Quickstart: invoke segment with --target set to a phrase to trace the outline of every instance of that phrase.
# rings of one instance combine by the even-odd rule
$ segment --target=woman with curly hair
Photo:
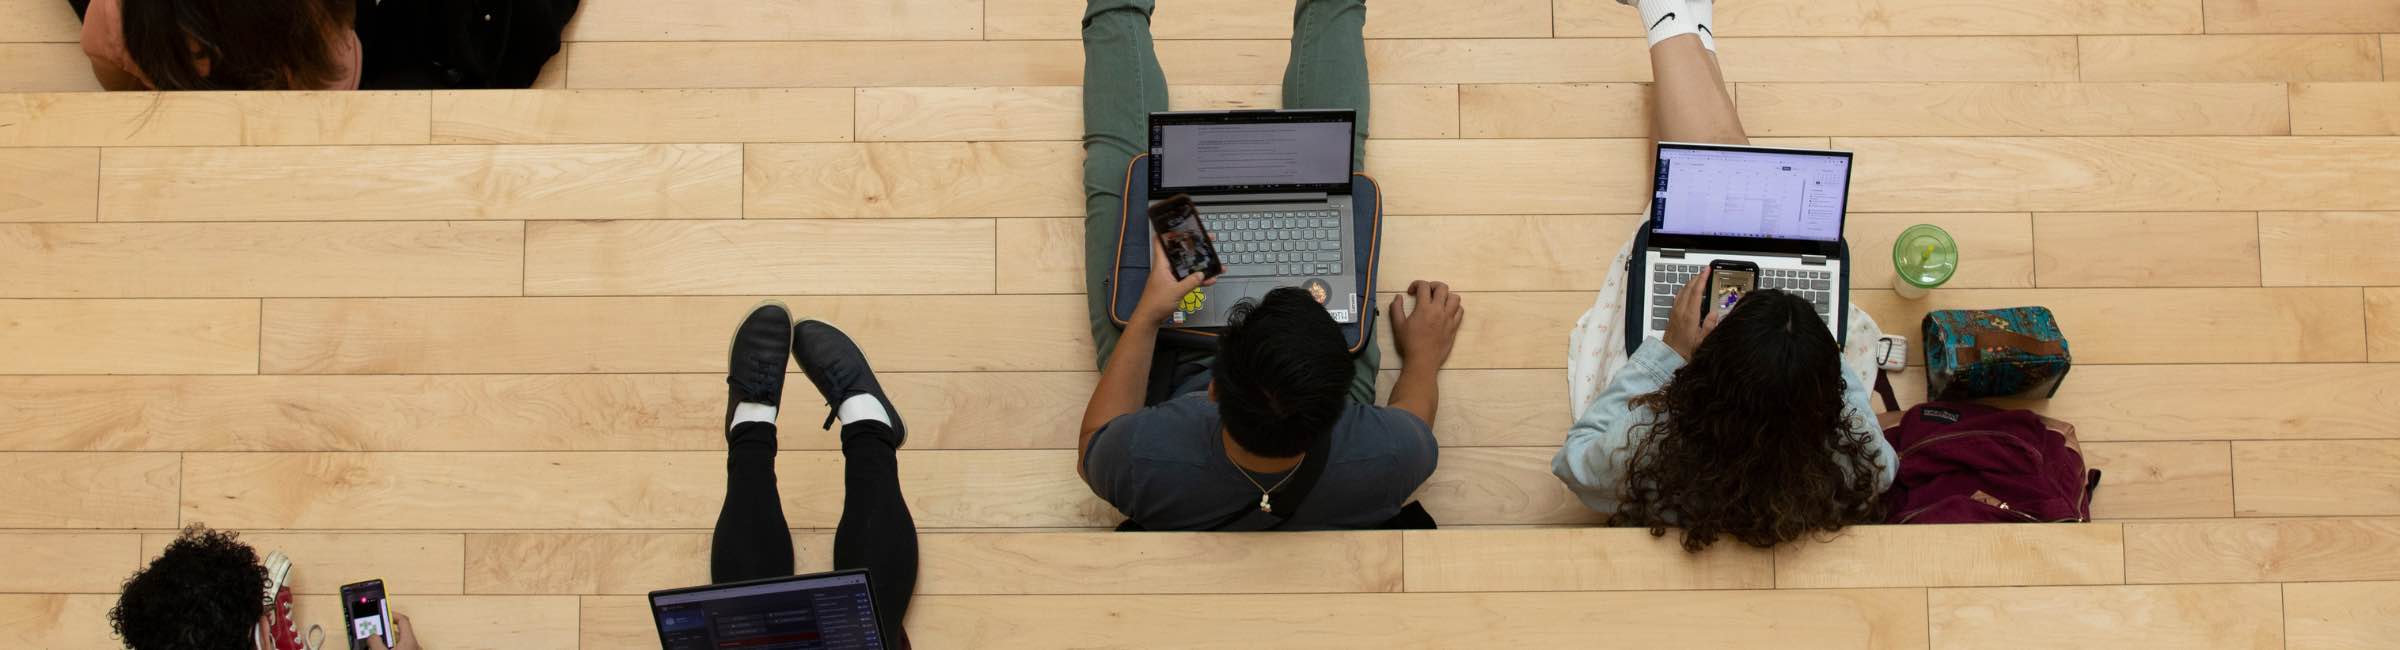
[[[268,615],[264,592],[270,575],[253,548],[238,540],[238,534],[194,525],[184,529],[159,557],[126,581],[117,604],[107,615],[117,635],[130,650],[211,650],[242,649],[277,650],[260,637],[260,628]],[[395,614],[399,650],[417,650],[415,633],[406,617]],[[378,637],[370,645],[377,650],[387,650]]]
[[[1707,277],[1690,280],[1676,298],[1663,340],[1647,339],[1581,413],[1553,461],[1553,471],[1588,507],[1609,515],[1611,525],[1648,527],[1655,536],[1680,527],[1683,547],[1696,553],[1724,536],[1761,548],[1878,519],[1879,495],[1896,476],[1897,457],[1875,423],[1865,387],[1845,368],[1841,348],[1807,299],[1775,290],[1756,291],[1702,319]],[[1619,0],[1638,9],[1648,27],[1657,99],[1654,119],[1661,140],[1743,145],[1748,142],[1718,66],[1710,26],[1713,0]]]

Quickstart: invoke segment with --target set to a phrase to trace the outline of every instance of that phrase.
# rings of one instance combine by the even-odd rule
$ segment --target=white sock
[[[1692,22],[1702,42],[1704,48],[1712,52],[1717,51],[1713,33],[1714,26],[1713,15],[1713,0],[1686,0]]]
[[[1691,4],[1701,4],[1703,13],[1708,11],[1706,1],[1696,2],[1692,0],[1641,0],[1638,8],[1647,31],[1647,39],[1651,47],[1667,39],[1686,34],[1701,34],[1704,47],[1713,46],[1713,41],[1698,28],[1702,23],[1696,20]]]
[[[736,405],[734,410],[733,425],[737,425],[747,422],[762,422],[770,424],[774,423],[778,411],[777,407],[754,402],[741,402]]]
[[[890,415],[879,400],[872,395],[863,393],[847,398],[837,409],[837,417],[844,426],[869,421],[880,422],[890,426]]]

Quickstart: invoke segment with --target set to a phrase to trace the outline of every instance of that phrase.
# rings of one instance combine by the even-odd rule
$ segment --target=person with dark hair
[[[159,557],[124,583],[117,605],[107,614],[118,638],[131,650],[218,650],[237,649],[280,650],[299,647],[290,618],[288,591],[271,608],[268,599],[276,585],[257,553],[234,532],[212,530],[197,524],[184,529]],[[377,650],[418,650],[417,636],[407,616],[394,612],[395,645],[387,648],[379,637],[369,644]]]
[[[1890,485],[1897,471],[1897,456],[1876,427],[1866,385],[1854,381],[1837,342],[1808,300],[1773,289],[1749,292],[1727,309],[1702,310],[1709,282],[1706,273],[1688,282],[1676,298],[1663,340],[1647,339],[1582,410],[1553,461],[1553,471],[1590,509],[1609,514],[1612,525],[1648,527],[1655,536],[1680,527],[1682,547],[1697,552],[1725,536],[1761,548],[1880,519],[1878,495]],[[1726,94],[1714,50],[1711,0],[1619,0],[1636,7],[1649,27],[1660,140],[1747,145],[1735,106]]]
[[[111,90],[349,90],[359,88],[362,50],[355,28],[357,0],[92,0],[83,13],[82,46],[102,87]]]

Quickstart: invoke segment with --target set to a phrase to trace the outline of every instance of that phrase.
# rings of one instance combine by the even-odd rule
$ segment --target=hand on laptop
[[[1153,325],[1164,323],[1177,308],[1184,296],[1200,287],[1214,284],[1214,279],[1206,277],[1203,273],[1195,272],[1180,281],[1174,278],[1172,267],[1165,255],[1163,247],[1153,243],[1151,247],[1152,252],[1151,269],[1143,292],[1132,315],[1134,320],[1149,319]]]
[[[1729,310],[1711,310],[1704,321],[1700,316],[1713,270],[1704,269],[1701,273],[1686,283],[1676,297],[1671,316],[1664,335],[1664,342],[1683,359],[1690,360],[1697,347]]]
[[[421,650],[409,618],[395,611],[392,615],[394,635],[397,640],[397,645],[386,646],[380,635],[370,636],[369,647],[378,650]]]
[[[1462,298],[1442,282],[1415,281],[1411,284],[1405,296],[1395,296],[1390,315],[1392,333],[1399,354],[1408,366],[1424,365],[1435,368],[1441,367],[1450,356],[1463,316]],[[1415,310],[1406,309],[1406,298],[1415,298]]]

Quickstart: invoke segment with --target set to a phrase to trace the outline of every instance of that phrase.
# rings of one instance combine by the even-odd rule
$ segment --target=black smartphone
[[[365,650],[371,647],[368,643],[369,637],[381,637],[386,648],[396,644],[396,635],[393,629],[383,583],[379,578],[341,586],[340,592],[344,605],[343,610],[350,650]]]
[[[1185,279],[1195,272],[1203,273],[1205,277],[1214,277],[1223,273],[1223,267],[1196,205],[1188,195],[1178,194],[1152,206],[1148,213],[1152,228],[1177,280]]]
[[[1729,310],[1745,296],[1756,290],[1759,268],[1755,263],[1735,260],[1715,260],[1710,265],[1710,277],[1707,298],[1703,305],[1702,317],[1712,312]]]

